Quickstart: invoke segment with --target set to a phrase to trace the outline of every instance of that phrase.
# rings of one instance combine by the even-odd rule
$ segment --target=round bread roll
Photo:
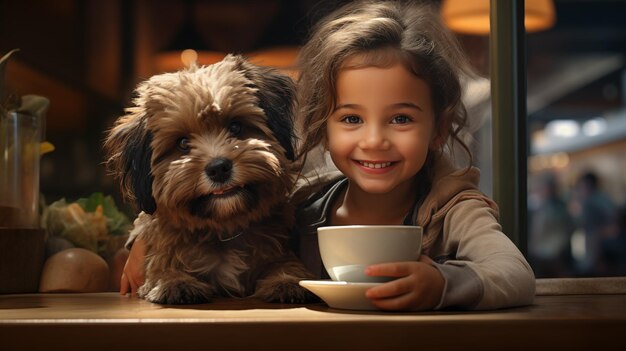
[[[107,291],[109,279],[109,269],[107,263],[98,255],[86,249],[78,248],[71,248],[59,252],[48,258],[45,263],[43,268],[39,287],[39,291],[43,293],[62,292],[102,292]]]
[[[69,240],[60,237],[52,236],[47,239],[45,249],[45,257],[47,258],[57,253],[70,248],[74,248],[74,246]]]

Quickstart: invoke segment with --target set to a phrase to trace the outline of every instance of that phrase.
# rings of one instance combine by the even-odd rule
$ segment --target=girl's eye
[[[394,124],[405,124],[410,122],[411,120],[411,118],[405,115],[398,115],[393,118],[391,123]]]
[[[241,123],[236,121],[234,121],[229,124],[228,129],[229,133],[233,136],[237,136],[241,133],[242,127]]]
[[[188,152],[190,149],[190,142],[188,138],[184,137],[181,138],[177,140],[177,147],[180,151],[184,152]]]
[[[361,123],[361,118],[357,116],[353,115],[350,115],[343,118],[342,121],[348,124],[356,124]]]

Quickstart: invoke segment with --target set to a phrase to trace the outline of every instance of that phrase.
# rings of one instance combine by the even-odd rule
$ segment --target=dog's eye
[[[241,133],[242,127],[241,123],[236,121],[234,121],[230,123],[228,127],[229,133],[233,136],[237,136]]]
[[[181,151],[185,152],[189,151],[190,147],[190,142],[188,138],[183,137],[183,138],[178,139],[177,146],[177,148]]]

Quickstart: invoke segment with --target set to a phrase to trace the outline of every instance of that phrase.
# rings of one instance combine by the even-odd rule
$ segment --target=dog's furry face
[[[247,227],[249,223],[267,216],[273,205],[284,200],[291,186],[290,164],[294,154],[292,128],[293,82],[271,69],[250,65],[240,57],[229,55],[222,61],[214,65],[158,75],[139,85],[133,107],[116,122],[105,143],[105,148],[108,153],[107,165],[122,182],[122,191],[126,198],[135,200],[140,210],[153,214],[169,225],[189,230],[204,229],[231,233]]]

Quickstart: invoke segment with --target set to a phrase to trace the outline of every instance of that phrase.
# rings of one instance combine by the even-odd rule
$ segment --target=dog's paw
[[[171,285],[167,286],[158,284],[150,288],[147,284],[143,286],[138,290],[138,295],[148,301],[155,303],[169,305],[200,304],[210,302],[211,296],[205,287],[196,285],[182,284],[174,286]]]
[[[285,303],[294,303],[292,304],[320,302],[318,297],[302,287],[298,283],[298,279],[293,278],[289,279],[269,279],[260,281],[254,296],[266,302]]]

